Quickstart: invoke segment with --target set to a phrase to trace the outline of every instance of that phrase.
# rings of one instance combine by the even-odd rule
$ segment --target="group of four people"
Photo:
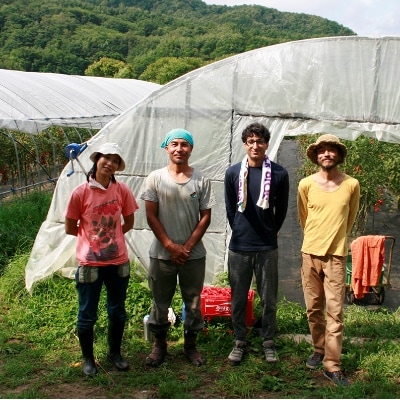
[[[145,203],[147,221],[155,236],[149,251],[150,260],[148,278],[153,300],[148,324],[156,340],[146,360],[146,366],[158,367],[164,360],[167,353],[168,311],[174,295],[178,279],[186,314],[184,325],[184,353],[193,365],[202,366],[206,360],[196,348],[196,335],[205,328],[200,309],[200,295],[203,288],[206,266],[206,250],[201,240],[211,221],[211,208],[216,205],[215,195],[209,179],[188,163],[195,143],[190,131],[179,128],[168,132],[162,145],[169,157],[168,165],[149,174],[140,197]],[[278,360],[275,343],[278,284],[278,235],[287,214],[289,191],[289,177],[285,168],[270,160],[266,154],[271,134],[263,124],[253,123],[244,129],[241,137],[246,154],[242,161],[228,168],[225,175],[225,193],[226,215],[232,232],[228,252],[228,276],[232,298],[231,316],[236,343],[227,358],[232,364],[240,364],[247,348],[246,333],[246,308],[249,290],[254,276],[261,305],[261,331],[265,360],[272,363]],[[121,371],[130,367],[121,354],[121,344],[126,318],[125,301],[130,271],[128,254],[124,234],[134,226],[134,213],[139,207],[128,185],[116,181],[114,174],[126,167],[118,144],[106,143],[89,157],[94,164],[87,176],[87,182],[81,184],[72,192],[65,215],[65,233],[77,236],[76,254],[78,265],[76,280],[79,303],[77,330],[83,357],[82,369],[86,376],[98,373],[93,353],[93,332],[102,285],[106,286],[107,296],[109,359]],[[315,350],[305,364],[311,369],[323,363],[326,377],[336,384],[349,384],[340,369],[343,325],[343,307],[345,292],[345,269],[347,254],[347,238],[357,214],[360,192],[358,181],[341,172],[337,166],[346,158],[346,148],[335,135],[324,134],[306,150],[308,157],[321,168],[318,172],[300,181],[297,198],[299,218],[304,234],[301,273],[308,320]]]

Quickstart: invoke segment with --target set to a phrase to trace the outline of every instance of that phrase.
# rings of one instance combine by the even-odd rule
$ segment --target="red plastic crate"
[[[211,287],[204,287],[201,296],[201,310],[203,318],[208,322],[214,317],[231,317],[231,288]],[[246,310],[246,326],[252,326],[254,319],[254,301],[255,291],[251,289],[248,293],[248,298]]]

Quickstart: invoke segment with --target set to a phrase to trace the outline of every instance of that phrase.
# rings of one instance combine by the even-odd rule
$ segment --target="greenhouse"
[[[117,178],[130,185],[135,196],[139,199],[144,180],[151,171],[166,165],[167,157],[160,145],[165,135],[170,129],[181,127],[193,132],[195,142],[191,160],[192,165],[202,170],[212,181],[218,204],[212,211],[212,222],[204,238],[207,251],[206,284],[211,284],[216,274],[224,270],[230,231],[225,215],[223,178],[225,170],[232,164],[240,161],[244,155],[240,136],[242,131],[250,122],[263,122],[270,130],[272,135],[268,153],[271,159],[275,159],[283,137],[329,132],[341,138],[353,140],[362,135],[400,144],[400,93],[396,84],[400,79],[400,69],[396,66],[400,55],[400,38],[368,38],[349,36],[305,40],[280,44],[251,51],[211,64],[191,72],[173,81],[154,92],[105,125],[88,143],[88,147],[79,157],[84,169],[90,168],[89,155],[104,142],[118,142],[126,153],[127,167]],[[26,287],[30,292],[35,282],[59,270],[66,275],[75,268],[75,237],[65,235],[63,215],[69,195],[74,188],[85,179],[83,169],[78,169],[69,177],[70,165],[66,165],[58,181],[46,221],[42,225],[34,245],[26,270]],[[139,261],[146,269],[148,264],[148,251],[153,235],[147,224],[143,202],[135,216],[135,228],[126,235],[132,259]]]
[[[68,160],[64,156],[63,147],[72,142],[82,142],[91,137],[108,122],[161,86],[145,81],[126,79],[119,79],[17,71],[0,69],[0,142],[3,152],[0,162],[0,198],[23,191],[35,186],[55,181]]]

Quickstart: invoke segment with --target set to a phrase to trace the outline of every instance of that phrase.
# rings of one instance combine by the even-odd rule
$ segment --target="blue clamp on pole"
[[[78,157],[86,148],[87,147],[87,143],[79,144],[75,143],[71,143],[64,148],[64,153],[67,158],[71,161],[71,169],[67,174],[68,177],[72,175],[75,171],[74,170],[74,166],[73,161],[76,160],[85,174],[86,176],[86,172],[81,163]]]

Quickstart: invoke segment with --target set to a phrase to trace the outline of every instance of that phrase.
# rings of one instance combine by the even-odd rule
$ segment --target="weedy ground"
[[[305,311],[301,306],[281,298],[278,309],[278,337],[276,342],[280,360],[275,364],[267,364],[263,358],[262,342],[257,329],[249,330],[250,351],[240,366],[232,366],[226,361],[234,341],[229,318],[217,317],[210,321],[198,339],[199,348],[207,358],[207,365],[200,367],[191,366],[183,354],[182,325],[171,327],[169,334],[169,353],[165,363],[159,368],[146,368],[144,360],[152,345],[144,339],[142,320],[151,306],[151,295],[144,280],[133,272],[127,302],[129,317],[123,343],[123,352],[132,366],[128,372],[117,372],[106,359],[107,345],[106,341],[107,323],[104,292],[101,301],[95,333],[95,352],[100,372],[95,378],[87,378],[82,375],[80,363],[81,356],[75,328],[77,304],[74,281],[56,275],[36,285],[32,295],[25,292],[23,274],[27,256],[18,256],[8,267],[0,280],[0,397],[5,398],[399,398],[400,346],[397,340],[400,334],[400,314],[381,308],[373,311],[358,305],[349,306],[346,311],[343,367],[352,385],[346,388],[332,386],[323,376],[323,370],[309,371],[305,365],[305,359],[312,353],[312,346],[306,341],[295,342],[290,336],[308,333]],[[183,304],[177,291],[173,306],[177,314]]]
[[[107,322],[104,292],[101,299],[95,333],[95,353],[100,373],[94,378],[83,377],[81,370],[81,355],[76,331],[77,300],[74,282],[57,274],[36,284],[31,296],[25,289],[24,272],[36,232],[48,209],[49,197],[35,194],[35,198],[0,206],[0,246],[5,259],[9,260],[0,270],[0,398],[400,398],[400,343],[400,309],[391,312],[384,307],[369,307],[353,304],[345,309],[345,336],[342,359],[343,368],[351,383],[349,387],[334,387],[323,375],[322,369],[311,371],[306,368],[305,361],[312,351],[310,342],[292,340],[297,335],[305,335],[309,333],[304,307],[296,303],[289,302],[281,294],[278,306],[278,336],[276,342],[280,360],[275,364],[267,364],[263,358],[262,342],[257,329],[250,329],[248,335],[250,345],[248,354],[239,366],[232,366],[226,361],[234,342],[229,318],[213,318],[199,335],[198,346],[207,359],[206,365],[199,367],[191,366],[183,354],[183,324],[171,328],[169,334],[169,353],[164,364],[158,368],[146,368],[144,361],[152,346],[143,337],[143,317],[150,311],[151,295],[146,283],[144,271],[137,265],[132,265],[131,278],[126,305],[129,317],[123,341],[123,352],[132,367],[126,372],[117,372],[106,359],[107,347]],[[173,305],[176,315],[180,313],[182,301],[178,290]],[[257,296],[254,302],[255,316],[259,315]],[[37,227],[31,233],[20,225]],[[218,286],[226,284],[226,276],[222,276]]]

